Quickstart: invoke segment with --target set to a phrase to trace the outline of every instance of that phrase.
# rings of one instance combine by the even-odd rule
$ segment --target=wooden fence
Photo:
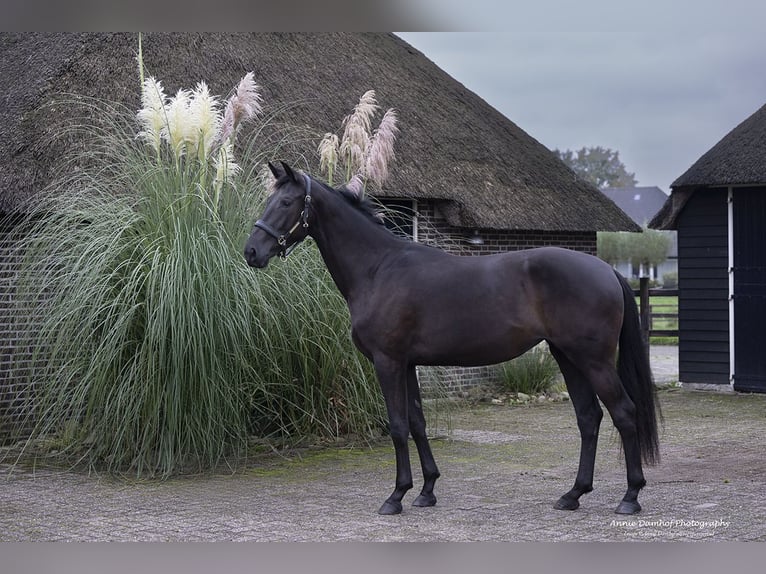
[[[656,312],[651,304],[651,297],[664,296],[678,296],[678,289],[649,289],[649,279],[645,277],[640,279],[639,289],[633,293],[639,297],[639,309],[641,326],[644,339],[648,346],[651,337],[678,337],[678,326],[674,329],[654,329],[654,321],[657,319],[675,319],[676,325],[678,320],[678,313]]]

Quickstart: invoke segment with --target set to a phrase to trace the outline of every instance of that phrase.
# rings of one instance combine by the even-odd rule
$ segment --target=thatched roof
[[[205,79],[214,94],[227,95],[246,71],[253,71],[263,94],[266,111],[290,103],[293,122],[316,133],[316,142],[306,143],[303,153],[312,155],[323,132],[335,131],[366,89],[375,89],[382,108],[394,107],[398,112],[400,132],[396,144],[397,160],[382,196],[437,199],[450,224],[465,227],[559,231],[636,230],[632,221],[594,187],[582,181],[540,143],[432,63],[424,55],[393,34],[175,34],[153,33],[144,35],[143,52],[147,71],[161,80],[169,94]],[[0,34],[0,78],[7,90],[0,112],[0,211],[11,209],[48,182],[63,150],[50,142],[49,123],[39,109],[62,91],[122,102],[134,110],[140,107],[136,60],[137,34]]]
[[[686,172],[673,182],[671,196],[660,211],[650,223],[650,226],[660,229],[675,229],[676,219],[691,195],[702,188],[738,185],[766,185],[766,104],[732,130],[707,152],[696,161]]]

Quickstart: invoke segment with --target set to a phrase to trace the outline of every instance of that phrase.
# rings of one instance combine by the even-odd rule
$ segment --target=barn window
[[[396,234],[411,240],[417,241],[417,204],[416,200],[408,199],[391,199],[387,198],[383,199],[378,198],[378,202],[383,206],[385,218],[385,226]]]

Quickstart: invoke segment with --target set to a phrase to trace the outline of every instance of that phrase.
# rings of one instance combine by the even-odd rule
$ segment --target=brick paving
[[[435,507],[423,509],[408,506],[418,492],[419,472],[415,469],[416,487],[406,498],[402,515],[384,518],[375,512],[392,487],[394,471],[392,448],[386,443],[369,447],[315,450],[276,455],[228,474],[210,474],[159,481],[137,481],[51,469],[23,470],[0,478],[0,542],[23,541],[481,541],[766,540],[766,507],[763,503],[766,467],[761,448],[766,411],[766,396],[720,395],[674,389],[660,393],[666,421],[663,437],[663,464],[646,469],[648,485],[639,499],[645,510],[631,518],[612,513],[625,490],[624,470],[614,432],[607,416],[602,427],[594,491],[582,498],[582,507],[574,512],[553,511],[552,504],[571,485],[576,468],[578,442],[573,410],[568,402],[518,407],[486,405],[454,412],[452,433],[433,439],[434,452],[443,474],[435,489],[440,502]]]

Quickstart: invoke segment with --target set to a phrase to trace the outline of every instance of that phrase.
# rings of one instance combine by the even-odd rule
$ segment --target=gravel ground
[[[644,511],[630,518],[612,513],[627,486],[616,432],[606,416],[602,425],[594,491],[583,498],[577,512],[555,511],[551,505],[571,486],[576,470],[579,442],[572,404],[561,402],[516,406],[487,404],[461,407],[452,412],[449,428],[433,429],[432,446],[443,476],[435,488],[439,502],[432,509],[407,506],[417,494],[420,478],[416,469],[416,488],[405,498],[404,512],[398,516],[379,516],[375,512],[394,484],[393,450],[387,440],[372,446],[300,450],[264,456],[231,473],[213,473],[164,481],[134,481],[53,469],[28,469],[5,473],[0,493],[0,541],[579,541],[766,540],[766,458],[763,454],[766,396],[696,392],[673,387],[659,391],[666,424],[661,438],[662,464],[645,469],[648,484],[639,498]],[[658,380],[673,378],[673,350],[652,350]],[[413,452],[413,469],[419,468]]]

